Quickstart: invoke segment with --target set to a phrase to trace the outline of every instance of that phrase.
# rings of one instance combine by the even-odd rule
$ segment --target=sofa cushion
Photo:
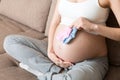
[[[37,80],[37,78],[35,76],[28,72],[18,67],[14,66],[6,68],[3,69],[0,69],[0,80]]]
[[[17,21],[30,27],[41,32],[43,32],[45,27],[45,25],[47,18],[48,14],[51,1],[52,0],[2,0],[0,6],[0,14],[2,14],[9,17],[10,18],[11,18]]]
[[[52,0],[52,3],[50,8],[49,15],[47,20],[45,32],[45,36],[48,36],[48,33],[50,25],[54,11],[57,0]]]
[[[17,65],[15,64],[10,60],[8,55],[6,54],[0,54],[0,69],[8,68],[9,67]]]

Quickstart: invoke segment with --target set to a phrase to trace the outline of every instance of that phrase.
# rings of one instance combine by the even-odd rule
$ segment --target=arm
[[[93,23],[88,20],[84,18],[79,18],[79,22],[81,24],[77,24],[78,22],[76,24],[78,25],[76,25],[78,29],[82,30],[80,29],[82,29],[90,33],[94,33],[108,38],[113,40],[120,41],[120,28],[113,28],[106,26],[98,24]],[[108,7],[109,6],[115,15],[118,22],[120,25],[120,0],[99,0],[101,4],[99,4],[103,6],[101,7],[106,7],[107,6]]]
[[[120,28],[112,28],[101,25],[97,25],[98,27],[99,28],[95,29],[95,33],[96,32],[101,35],[114,40],[119,41],[120,41]],[[118,22],[120,25],[120,0],[108,0],[109,2],[108,1],[109,6],[115,15]]]
[[[56,28],[58,25],[60,21],[60,16],[58,12],[58,6],[59,0],[57,0],[56,8],[55,9],[52,20],[50,26],[48,37],[48,56],[52,61],[56,63],[59,59],[57,57],[54,52],[53,47],[53,43],[54,35]]]
[[[65,68],[72,65],[73,64],[69,62],[65,62],[58,57],[55,53],[53,47],[53,42],[55,31],[60,22],[61,17],[60,16],[58,10],[58,8],[59,0],[57,0],[57,2],[55,10],[52,21],[51,22],[49,31],[48,40],[48,57],[57,65],[61,67],[64,67]]]
[[[98,28],[94,29],[94,32],[98,33],[100,35],[108,38],[113,40],[120,41],[120,28],[114,28],[108,27],[101,25],[97,25]]]
[[[57,2],[56,6],[52,20],[50,26],[48,37],[48,53],[52,51],[53,51],[53,43],[54,35],[56,28],[60,21],[60,16],[58,12],[58,6],[59,0],[57,0]]]

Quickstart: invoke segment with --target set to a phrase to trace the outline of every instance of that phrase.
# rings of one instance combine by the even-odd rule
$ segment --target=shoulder
[[[110,7],[117,6],[119,5],[120,7],[120,0],[108,0],[110,4]]]
[[[98,0],[100,5],[104,7],[107,7],[112,8],[110,7],[117,5],[115,6],[120,5],[120,0]]]
[[[113,12],[117,19],[117,20],[119,23],[120,25],[120,0],[108,0],[109,2],[109,6],[110,8]]]
[[[61,0],[56,0],[57,2],[57,4],[59,4]]]
[[[98,0],[99,3],[101,7],[106,8],[108,8],[110,4],[109,0]]]
[[[60,0],[57,0],[57,2],[60,2]]]

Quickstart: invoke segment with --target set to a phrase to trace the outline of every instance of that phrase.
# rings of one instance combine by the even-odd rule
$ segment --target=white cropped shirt
[[[101,24],[105,24],[106,21],[108,17],[109,11],[109,9],[107,8],[102,8],[99,4],[98,0],[86,0],[82,2],[77,3],[71,2],[68,0],[60,0],[60,3],[58,7],[58,10],[61,16],[61,20],[60,24],[69,25],[73,23],[76,19],[80,17],[84,17],[91,21],[93,21],[95,23]]]

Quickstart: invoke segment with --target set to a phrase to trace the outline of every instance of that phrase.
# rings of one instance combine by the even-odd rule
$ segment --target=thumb
[[[83,27],[80,26],[78,29],[79,30],[83,30]]]
[[[70,28],[73,28],[75,26],[73,25],[69,25]]]

